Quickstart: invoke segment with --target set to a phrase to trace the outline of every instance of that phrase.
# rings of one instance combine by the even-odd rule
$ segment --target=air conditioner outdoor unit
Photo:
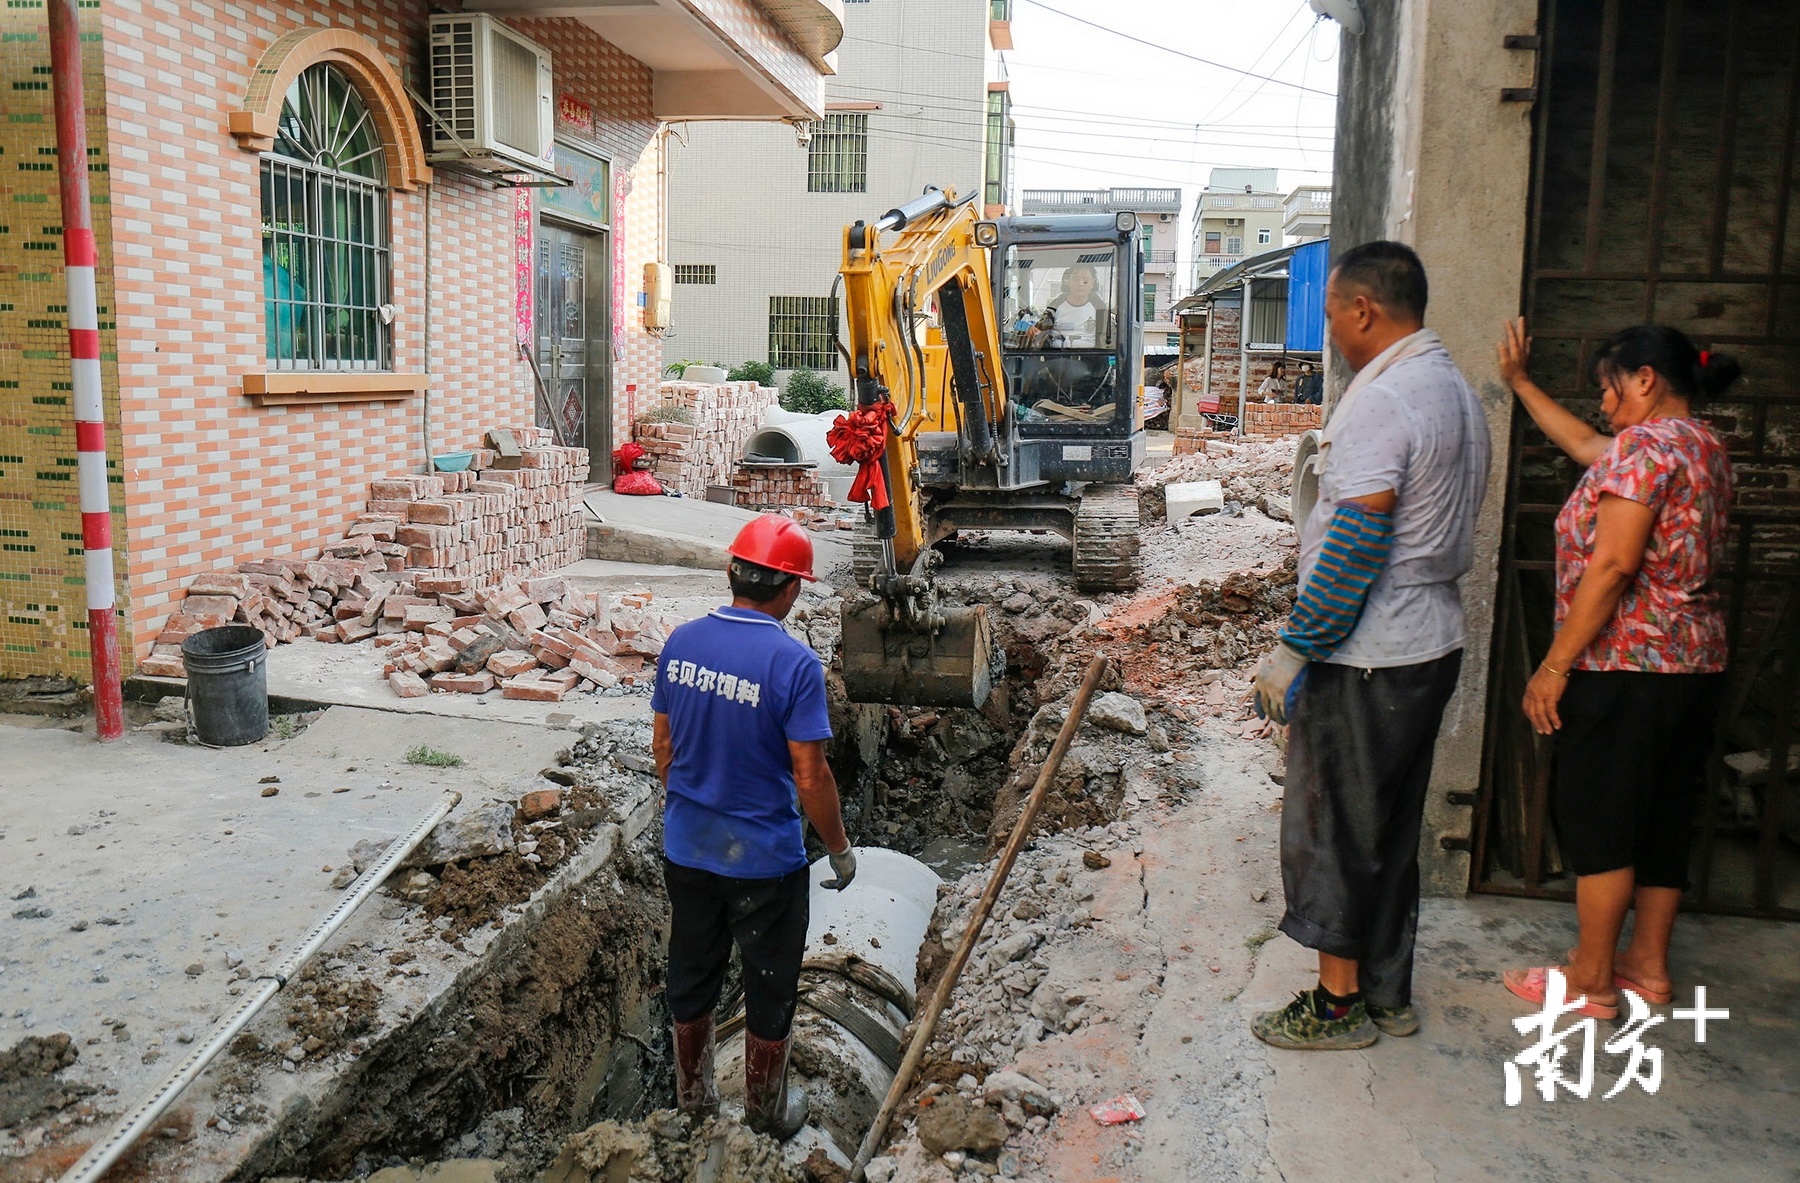
[[[487,14],[440,14],[430,17],[431,104],[436,117],[431,126],[432,161],[488,162],[498,172],[524,165],[546,166],[553,146],[554,111],[551,54]]]

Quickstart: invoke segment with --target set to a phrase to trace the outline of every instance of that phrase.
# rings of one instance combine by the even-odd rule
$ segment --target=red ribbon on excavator
[[[848,495],[850,502],[866,502],[873,511],[887,509],[891,504],[881,465],[894,408],[891,401],[884,401],[861,407],[837,418],[827,432],[827,445],[833,457],[838,463],[859,465],[858,473]]]

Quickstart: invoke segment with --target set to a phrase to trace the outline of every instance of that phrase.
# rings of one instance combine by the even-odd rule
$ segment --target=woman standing
[[[1727,651],[1725,623],[1713,583],[1722,562],[1731,479],[1725,446],[1710,427],[1693,417],[1699,403],[1731,386],[1741,371],[1732,357],[1698,351],[1682,332],[1650,324],[1621,331],[1599,349],[1591,365],[1614,436],[1603,435],[1556,402],[1527,376],[1530,341],[1521,320],[1509,323],[1499,349],[1500,372],[1542,432],[1587,470],[1556,520],[1556,634],[1526,690],[1523,708],[1537,733],[1557,736],[1552,808],[1565,863],[1575,874],[1579,943],[1563,968],[1569,998],[1585,995],[1584,1014],[1616,1018],[1621,987],[1660,1005],[1673,997],[1667,958],[1671,934],[1685,884],[1695,794],[1703,778]],[[1528,1001],[1542,1003],[1549,967],[1506,971],[1506,988]],[[1616,950],[1627,912],[1635,903],[1637,918],[1627,948]]]
[[[1275,362],[1270,374],[1263,379],[1256,392],[1258,397],[1265,403],[1275,403],[1284,401],[1287,391],[1285,376],[1285,362]]]

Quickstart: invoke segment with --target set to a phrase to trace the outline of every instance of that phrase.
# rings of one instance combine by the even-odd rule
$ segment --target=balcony
[[[1094,213],[1128,211],[1143,213],[1179,213],[1181,208],[1181,189],[1129,189],[1025,190],[1022,195],[1020,207],[1022,214]]]
[[[511,19],[567,18],[578,22],[653,70],[653,114],[660,120],[815,120],[823,117],[823,77],[836,72],[834,52],[844,36],[841,0],[747,0],[731,4],[721,0],[465,0],[464,9]],[[552,37],[543,41],[554,57],[559,48]]]
[[[1176,252],[1172,250],[1150,250],[1142,253],[1146,267],[1150,269],[1165,270],[1172,269],[1176,261]]]
[[[1284,234],[1304,239],[1314,239],[1327,236],[1330,231],[1332,188],[1320,186],[1300,186],[1288,195],[1284,202]]]
[[[1229,268],[1243,261],[1247,256],[1241,253],[1203,253],[1196,256],[1196,266],[1200,275],[1207,276]]]

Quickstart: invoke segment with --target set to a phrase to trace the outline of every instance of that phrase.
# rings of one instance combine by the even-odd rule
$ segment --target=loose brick
[[[376,635],[376,629],[371,625],[364,624],[359,620],[354,621],[346,620],[339,623],[338,627],[343,641],[347,643],[356,643]]]
[[[458,520],[457,506],[451,502],[435,500],[414,502],[408,509],[408,522],[413,523],[444,525],[452,525]]]
[[[429,688],[425,681],[416,674],[408,671],[397,671],[389,675],[388,681],[395,694],[403,698],[412,698],[423,697],[429,694]]]
[[[512,678],[538,667],[539,663],[536,657],[529,653],[514,651],[505,651],[494,654],[487,659],[486,668],[502,678]]]
[[[186,678],[186,673],[184,664],[181,658],[161,655],[151,655],[137,665],[136,669],[139,674],[153,677]]]
[[[430,681],[430,687],[435,690],[439,690],[463,693],[480,694],[494,689],[496,682],[495,676],[490,672],[482,670],[474,673],[442,672],[434,674]]]
[[[427,626],[434,623],[444,623],[447,627],[454,616],[454,610],[436,605],[416,604],[404,607],[403,620],[407,631],[424,631]]]
[[[525,821],[529,822],[538,820],[558,814],[562,808],[563,790],[559,788],[533,790],[520,798],[519,807]]]
[[[547,702],[560,702],[567,692],[567,687],[535,678],[519,677],[502,682],[502,695],[504,699]]]
[[[535,603],[527,601],[521,608],[507,614],[507,619],[514,627],[524,631],[542,629],[548,622],[547,614]]]
[[[604,689],[616,686],[620,683],[620,675],[582,657],[578,657],[570,661],[568,670],[592,682],[597,686]]]
[[[190,593],[181,601],[180,610],[185,614],[196,617],[209,617],[222,616],[229,621],[238,611],[239,603],[237,597],[224,595],[195,595]]]

